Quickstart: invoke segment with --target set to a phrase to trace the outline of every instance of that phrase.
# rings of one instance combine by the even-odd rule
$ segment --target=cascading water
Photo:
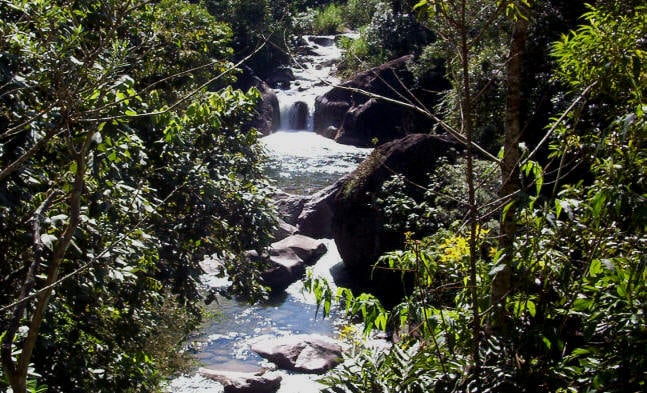
[[[293,69],[295,80],[289,88],[276,91],[281,110],[281,126],[279,131],[261,139],[271,156],[271,161],[268,167],[268,175],[277,181],[277,186],[285,192],[303,195],[308,195],[330,184],[351,171],[370,153],[371,149],[364,149],[340,144],[312,132],[315,99],[340,81],[333,76],[336,62],[342,53],[334,43],[335,36],[307,36],[303,39],[308,43],[307,49],[308,55],[300,57],[301,61]]]
[[[278,188],[289,193],[307,195],[331,184],[339,178],[353,170],[362,159],[369,154],[370,149],[362,149],[338,144],[313,132],[313,115],[315,98],[324,93],[337,81],[331,77],[335,61],[340,57],[340,51],[334,44],[334,37],[311,37],[304,37],[309,46],[308,53],[294,69],[295,80],[288,88],[276,91],[281,107],[281,130],[261,139],[270,156],[267,175],[274,179]],[[220,298],[212,305],[215,318],[205,324],[195,338],[193,349],[196,357],[202,365],[220,370],[239,371],[257,371],[262,363],[261,358],[249,350],[250,342],[262,335],[276,336],[314,333],[335,336],[334,319],[315,319],[315,306],[313,297],[303,295],[301,282],[295,282],[283,293],[262,304],[253,305],[234,299]],[[171,382],[170,391],[176,393],[201,393],[222,391],[220,385],[196,375],[192,377],[182,377]],[[301,375],[285,374],[279,393],[315,391],[316,384],[313,377]],[[330,268],[342,263],[333,240],[325,239],[328,253],[322,257],[314,268],[317,275],[330,277]],[[227,282],[206,274],[203,280],[206,286],[214,288],[227,286]]]
[[[334,75],[335,63],[341,56],[341,51],[335,44],[335,36],[304,36],[305,45],[303,51],[307,53],[297,57],[295,66],[291,69],[295,79],[287,89],[281,89],[276,91],[281,111],[281,123],[280,130],[285,131],[305,130],[312,131],[313,127],[314,100],[340,81]]]

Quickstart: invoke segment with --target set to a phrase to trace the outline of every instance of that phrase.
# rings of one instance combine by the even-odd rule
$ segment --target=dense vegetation
[[[349,314],[363,317],[365,332],[377,328],[391,331],[397,340],[389,351],[370,349],[353,339],[354,348],[343,365],[325,378],[331,392],[525,391],[530,392],[636,392],[646,390],[647,337],[645,310],[647,273],[644,252],[646,242],[645,126],[645,54],[646,8],[639,2],[600,1],[591,4],[557,1],[422,1],[411,5],[435,37],[417,56],[416,68],[442,60],[452,86],[437,111],[446,122],[438,128],[467,142],[466,165],[441,170],[449,176],[461,170],[463,181],[457,184],[432,174],[425,201],[414,200],[401,192],[404,179],[396,177],[385,185],[384,209],[408,235],[403,250],[386,253],[374,268],[400,271],[414,280],[414,288],[397,307],[387,310],[371,295],[356,295],[343,288],[333,294],[324,282],[313,280],[308,282],[327,310],[335,299],[344,301]],[[487,167],[477,163],[479,144],[500,155]],[[498,176],[499,192],[493,199],[483,199],[487,176]]]
[[[373,296],[342,289],[335,295],[320,280],[309,281],[327,311],[336,297],[345,299],[350,314],[362,315],[366,331],[376,328],[391,331],[396,339],[391,351],[370,350],[357,341],[346,363],[325,378],[330,391],[397,392],[457,391],[644,392],[647,379],[646,249],[645,64],[647,10],[641,1],[500,0],[344,1],[1,0],[0,7],[0,321],[1,353],[0,390],[69,392],[156,391],[165,376],[183,365],[178,350],[199,319],[198,264],[205,255],[219,255],[238,292],[258,296],[258,266],[238,262],[244,250],[266,247],[274,221],[256,132],[245,126],[253,115],[258,92],[234,90],[237,63],[246,63],[259,75],[288,64],[295,33],[359,32],[358,39],[341,38],[346,52],[339,71],[347,75],[408,53],[415,56],[409,67],[423,81],[426,72],[442,72],[451,85],[436,109],[437,132],[452,134],[466,145],[466,158],[431,175],[424,201],[408,197],[401,176],[387,183],[379,203],[390,218],[388,225],[407,234],[403,249],[385,255],[375,267],[401,271],[414,279],[415,287],[395,308],[386,311]]]
[[[255,131],[242,128],[252,115],[257,93],[236,91],[229,87],[234,81],[230,27],[209,14],[202,6],[172,1],[15,1],[1,3],[0,79],[0,171],[0,318],[3,368],[0,391],[10,384],[15,392],[24,392],[26,383],[35,391],[39,382],[52,391],[77,392],[102,391],[155,391],[164,373],[177,367],[180,346],[199,318],[197,286],[198,263],[206,255],[216,254],[228,261],[227,268],[239,289],[255,294],[257,268],[236,263],[243,250],[264,247],[274,220],[261,171],[262,156]]]

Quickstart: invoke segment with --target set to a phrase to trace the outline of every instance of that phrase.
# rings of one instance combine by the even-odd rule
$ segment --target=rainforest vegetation
[[[387,184],[379,204],[391,218],[389,224],[406,234],[406,243],[381,258],[374,268],[398,271],[416,284],[395,307],[384,308],[373,295],[333,290],[314,276],[307,282],[326,312],[337,301],[362,322],[364,334],[383,329],[395,337],[390,351],[366,348],[350,323],[343,333],[352,345],[345,362],[323,378],[330,392],[638,392],[647,390],[647,293],[646,86],[647,8],[641,0],[423,0],[419,1],[229,0],[0,0],[0,392],[159,392],[164,379],[188,364],[180,350],[202,316],[198,289],[199,263],[206,255],[218,255],[232,283],[232,291],[254,300],[265,295],[258,280],[261,268],[242,257],[246,250],[262,250],[269,245],[277,217],[271,201],[272,188],[263,171],[264,154],[251,123],[260,94],[256,89],[242,91],[236,87],[242,66],[262,77],[274,68],[289,65],[299,34],[358,33],[338,38],[344,54],[338,69],[343,78],[404,55],[414,55],[408,66],[422,85],[428,73],[441,74],[448,82],[431,114],[436,125],[418,132],[450,135],[465,146],[464,158],[430,176],[425,201],[414,201],[406,194],[405,179],[396,176]]]

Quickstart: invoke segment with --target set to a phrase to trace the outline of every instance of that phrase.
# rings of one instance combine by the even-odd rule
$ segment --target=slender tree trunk
[[[77,152],[72,148],[72,154],[77,165],[71,192],[69,198],[69,223],[59,238],[50,257],[47,272],[47,277],[42,288],[37,292],[35,309],[30,313],[29,328],[27,336],[22,343],[21,351],[15,362],[11,357],[10,352],[17,329],[10,328],[3,340],[1,349],[2,353],[2,365],[10,385],[14,393],[27,393],[27,384],[28,370],[32,354],[37,342],[39,331],[45,316],[54,285],[58,277],[59,268],[72,241],[74,233],[79,225],[81,212],[81,199],[85,181],[86,166],[85,159],[94,133],[92,131],[87,137],[81,150]],[[27,297],[29,293],[22,290],[20,301],[14,310],[12,323],[21,319],[27,307]],[[40,263],[42,250],[42,245],[39,239],[38,224],[34,223],[35,263]],[[37,267],[32,264],[25,280],[26,286],[33,286],[34,277]],[[34,220],[39,220],[40,208],[35,213]],[[49,200],[46,205],[42,206],[43,211],[49,204]]]
[[[504,331],[506,326],[505,300],[512,290],[512,265],[514,254],[514,243],[516,231],[516,196],[521,188],[519,163],[520,159],[519,143],[522,131],[521,123],[522,87],[522,62],[528,27],[528,20],[520,17],[514,23],[507,66],[507,93],[504,123],[504,153],[501,165],[501,175],[502,183],[499,195],[508,203],[500,219],[499,248],[504,252],[501,260],[496,262],[500,264],[500,269],[494,277],[491,286],[490,303],[494,306],[489,328],[495,331]]]
[[[461,5],[460,47],[463,90],[461,104],[462,108],[463,128],[466,140],[466,180],[468,188],[468,199],[469,209],[468,216],[470,231],[469,247],[470,251],[469,260],[469,282],[473,315],[472,326],[472,354],[474,365],[474,377],[478,380],[480,372],[480,335],[481,328],[478,302],[477,279],[477,267],[478,259],[476,241],[478,222],[478,218],[476,202],[473,160],[473,128],[471,82],[469,70],[469,42],[466,9],[467,3],[463,0]]]

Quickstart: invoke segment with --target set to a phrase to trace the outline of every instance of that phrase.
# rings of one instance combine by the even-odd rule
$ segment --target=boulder
[[[306,373],[321,374],[334,367],[340,363],[342,359],[342,348],[338,343],[328,337],[317,335],[295,335],[263,340],[255,343],[251,346],[251,350],[257,353],[262,357],[276,364],[279,368],[291,371],[295,371]]]
[[[200,368],[199,372],[202,376],[216,381],[223,385],[225,393],[269,393],[276,392],[280,387],[282,378],[277,372],[268,372],[248,373],[216,370],[205,368]]]
[[[253,87],[257,88],[261,94],[261,99],[256,107],[257,116],[246,126],[256,128],[261,134],[268,135],[279,129],[280,123],[280,110],[278,98],[270,86],[253,73],[250,67],[242,67],[242,73],[239,77],[235,87],[246,91]]]
[[[341,126],[345,115],[351,107],[352,102],[350,93],[344,90],[338,88],[334,88],[323,95],[316,98],[314,112],[314,131],[323,136],[328,138],[335,139],[338,130]]]
[[[273,195],[273,200],[277,209],[280,219],[291,225],[296,225],[297,220],[303,209],[309,197],[280,192]]]
[[[292,106],[289,110],[288,115],[289,121],[288,128],[294,130],[306,130],[307,128],[308,110],[309,112],[308,106],[305,102],[297,101]]]
[[[298,233],[311,237],[319,239],[324,238],[331,238],[332,234],[331,225],[333,214],[331,203],[332,198],[338,190],[342,183],[339,181],[325,188],[307,198],[296,221],[296,225]]]
[[[272,236],[275,241],[281,240],[287,237],[295,234],[298,230],[296,226],[289,224],[283,220],[279,218],[278,221],[278,225],[274,231]]]
[[[269,256],[280,256],[285,254],[284,250],[292,250],[306,265],[310,266],[316,263],[318,259],[326,253],[327,248],[323,242],[304,235],[296,234],[298,235],[293,235],[272,244],[269,250]]]
[[[279,67],[272,72],[265,78],[268,84],[273,88],[286,89],[290,87],[290,83],[295,80],[294,74],[291,68],[287,67]]]
[[[372,266],[383,253],[403,247],[404,241],[403,234],[390,231],[384,228],[384,216],[376,205],[376,198],[384,182],[391,178],[393,174],[402,174],[410,181],[416,184],[426,184],[428,174],[435,168],[439,157],[444,156],[452,163],[462,147],[448,137],[423,134],[411,134],[401,139],[390,142],[375,149],[368,158],[359,165],[357,169],[345,178],[330,202],[330,207],[333,213],[331,224],[332,233],[340,255],[345,264],[351,271],[367,276]]]
[[[317,45],[326,47],[334,45],[335,41],[335,37],[333,36],[309,36],[309,41]]]
[[[265,261],[268,266],[261,274],[261,278],[262,284],[268,287],[274,292],[278,292],[282,291],[305,275],[305,264],[303,260],[299,258],[293,250],[289,249],[284,249],[280,250],[273,250],[273,255],[263,255],[259,256],[255,251],[249,251],[247,256],[251,259],[255,259],[259,258]]]
[[[433,91],[439,91],[448,87],[447,81],[438,74],[426,79],[416,89],[413,75],[406,67],[412,56],[404,56],[367,71],[360,73],[316,99],[314,117],[314,131],[324,136],[331,137],[340,143],[366,147],[372,146],[376,140],[380,144],[403,137],[406,134],[429,130],[432,125],[431,119],[405,106],[372,97],[361,91],[401,101],[414,98],[428,108],[433,107],[439,96]],[[337,131],[331,132],[331,127]]]
[[[268,266],[261,274],[261,278],[264,285],[270,287],[274,292],[278,292],[282,291],[305,275],[306,266],[315,264],[320,257],[326,253],[327,249],[324,243],[318,240],[301,235],[293,235],[272,244],[266,253],[260,255],[255,251],[247,251],[247,257],[253,260],[262,259]]]

